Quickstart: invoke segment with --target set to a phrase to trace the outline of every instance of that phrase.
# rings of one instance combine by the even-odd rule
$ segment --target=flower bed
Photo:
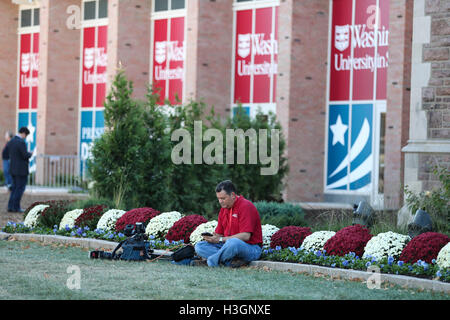
[[[182,218],[182,214],[176,211],[167,212],[163,213],[151,219],[146,228],[146,234],[152,236],[156,239],[164,239],[168,232],[175,222]]]
[[[168,232],[165,238],[170,241],[178,241],[183,240],[184,243],[190,243],[190,236],[193,231],[201,224],[207,222],[207,219],[200,215],[190,215],[182,218],[175,222]]]
[[[402,252],[400,256],[400,260],[407,262],[415,262],[419,260],[422,260],[428,263],[437,258],[438,254],[443,247],[450,241],[449,237],[443,234],[432,232],[426,232],[415,237],[408,243]]]
[[[38,225],[38,221],[39,217],[43,210],[50,206],[49,205],[43,204],[39,204],[35,206],[30,210],[29,211],[24,220],[24,225],[31,228],[35,227]]]
[[[410,241],[408,236],[391,232],[381,233],[372,237],[369,230],[359,225],[346,227],[335,233],[331,231],[319,231],[311,233],[311,229],[291,226],[280,229],[273,225],[262,225],[263,237],[265,244],[261,259],[266,260],[312,264],[330,267],[363,270],[376,265],[382,273],[398,274],[433,279],[450,282],[450,242],[446,235],[435,233],[425,233],[416,237]],[[51,234],[75,237],[104,239],[118,242],[126,238],[122,232],[116,230],[120,220],[123,225],[146,221],[151,247],[157,249],[176,249],[181,243],[190,242],[194,244],[203,240],[202,232],[214,232],[218,221],[209,221],[198,215],[184,217],[178,212],[166,212],[161,214],[152,208],[138,208],[125,212],[114,209],[95,216],[98,220],[97,228],[88,226],[78,226],[77,221],[87,210],[78,209],[66,212],[59,223],[50,228],[40,224],[39,214],[49,206],[42,203],[34,203],[27,211],[25,218],[27,223],[9,223],[1,230],[10,233],[28,233]]]
[[[319,250],[323,251],[325,243],[332,237],[337,233],[333,231],[318,231],[313,233],[305,238],[302,244],[302,247],[307,250],[312,250],[316,251]]]
[[[364,253],[364,249],[367,243],[371,238],[372,236],[369,232],[369,230],[358,224],[357,225],[349,226],[344,228],[340,230],[332,237],[326,242],[324,246],[324,250],[331,255],[343,256],[351,252],[353,252],[360,257]]]
[[[305,237],[311,234],[311,228],[307,227],[288,226],[281,229],[274,233],[271,239],[270,247],[273,248],[279,247],[283,248],[292,247],[296,247],[296,248],[300,247]]]
[[[118,209],[110,209],[103,214],[99,220],[97,224],[97,229],[102,229],[106,231],[110,231],[115,230],[117,220],[123,215],[127,212],[126,211]]]
[[[445,269],[446,269],[450,268],[450,242],[449,242],[441,249],[437,257],[436,261],[440,268]]]
[[[103,214],[107,209],[107,205],[98,205],[94,206],[83,209],[83,213],[75,220],[75,225],[79,227],[83,227],[87,226],[88,227],[92,230],[96,227],[99,220]]]
[[[268,246],[270,246],[271,239],[273,235],[274,234],[281,229],[273,225],[268,224],[264,224],[263,226],[262,224],[262,231],[263,245]]]
[[[83,213],[83,209],[76,209],[66,212],[61,221],[59,227],[60,230],[67,228],[72,229],[75,225],[75,220]]]
[[[379,261],[385,258],[392,257],[396,259],[399,257],[407,243],[410,241],[410,237],[389,231],[385,233],[381,233],[376,236],[371,238],[367,243],[364,249],[363,257],[371,258],[372,257],[376,258]]]
[[[148,222],[153,218],[160,214],[160,212],[152,208],[148,207],[144,207],[140,208],[136,208],[128,211],[117,220],[116,225],[116,232],[122,232],[128,224],[135,225],[136,222],[140,222],[147,226]]]
[[[214,232],[218,224],[217,220],[213,220],[199,225],[191,234],[190,237],[190,242],[194,245],[199,242],[203,240],[203,238],[200,234],[206,232],[212,233]]]

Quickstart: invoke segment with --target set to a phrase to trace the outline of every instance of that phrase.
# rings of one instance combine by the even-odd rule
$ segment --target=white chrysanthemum
[[[75,209],[65,213],[60,223],[59,228],[61,230],[66,228],[66,226],[72,229],[75,225],[75,222],[78,217],[83,213],[83,209]]]
[[[218,222],[215,220],[200,224],[191,234],[190,237],[190,242],[194,245],[198,242],[203,241],[203,236],[201,236],[202,233],[207,232],[211,233],[215,232],[216,226],[217,228]]]
[[[397,259],[406,245],[411,239],[409,236],[396,233],[389,231],[390,232],[381,233],[376,236],[371,238],[367,243],[364,250],[363,258],[368,258],[372,257],[379,261],[384,258],[388,258],[390,256]]]
[[[35,206],[31,209],[30,210],[25,218],[24,223],[24,225],[28,227],[33,228],[37,226],[38,221],[37,221],[41,213],[45,208],[49,207],[49,205],[40,204]]]
[[[325,243],[332,237],[335,235],[335,231],[318,231],[313,233],[306,237],[305,238],[302,244],[302,248],[306,249],[307,250],[312,250],[316,251],[318,250],[322,251],[324,248]]]
[[[99,220],[97,225],[97,229],[101,229],[105,231],[113,231],[115,228],[116,223],[119,218],[123,216],[122,215],[126,213],[126,211],[118,209],[110,209],[103,214]]]
[[[153,236],[157,239],[164,239],[169,230],[173,225],[177,221],[182,218],[182,214],[176,211],[166,212],[159,215],[151,219],[146,228],[146,232],[149,236]]]
[[[449,241],[439,252],[436,261],[437,265],[442,269],[450,268],[450,243]]]
[[[267,224],[263,225],[262,226],[262,231],[263,245],[265,245],[269,246],[270,244],[271,239],[272,235],[278,231],[279,229],[279,228],[273,225]]]

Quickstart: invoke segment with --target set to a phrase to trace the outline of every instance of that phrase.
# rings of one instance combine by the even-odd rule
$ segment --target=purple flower
[[[388,259],[388,265],[391,266],[393,264],[394,260],[395,259],[391,256],[389,256]]]

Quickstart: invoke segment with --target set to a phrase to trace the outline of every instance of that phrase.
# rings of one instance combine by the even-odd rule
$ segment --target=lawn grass
[[[350,300],[371,299],[394,300],[424,299],[433,300],[443,299],[448,300],[450,296],[446,294],[426,291],[408,290],[392,285],[382,285],[380,289],[368,289],[365,283],[342,280],[332,280],[327,277],[316,277],[302,274],[247,268],[236,269],[180,266],[172,265],[169,261],[137,262],[90,260],[86,249],[59,244],[45,245],[35,242],[9,241],[0,241],[0,299],[60,299],[67,300],[96,299],[170,300],[174,299],[201,300],[215,299],[234,300],[290,300],[294,299],[335,300]],[[80,289],[68,289],[67,280],[74,274],[68,271],[69,266],[78,266],[81,275]]]

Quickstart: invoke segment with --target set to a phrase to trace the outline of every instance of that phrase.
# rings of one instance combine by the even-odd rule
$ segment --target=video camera
[[[152,256],[153,250],[149,246],[148,236],[145,234],[145,230],[144,226],[141,222],[137,222],[133,227],[132,223],[125,226],[124,233],[127,238],[119,243],[115,249],[111,252],[101,251],[97,250],[93,251],[90,251],[89,256],[91,259],[124,260],[141,261],[147,259],[151,259],[154,257]],[[119,248],[123,248],[121,253],[116,253]]]

